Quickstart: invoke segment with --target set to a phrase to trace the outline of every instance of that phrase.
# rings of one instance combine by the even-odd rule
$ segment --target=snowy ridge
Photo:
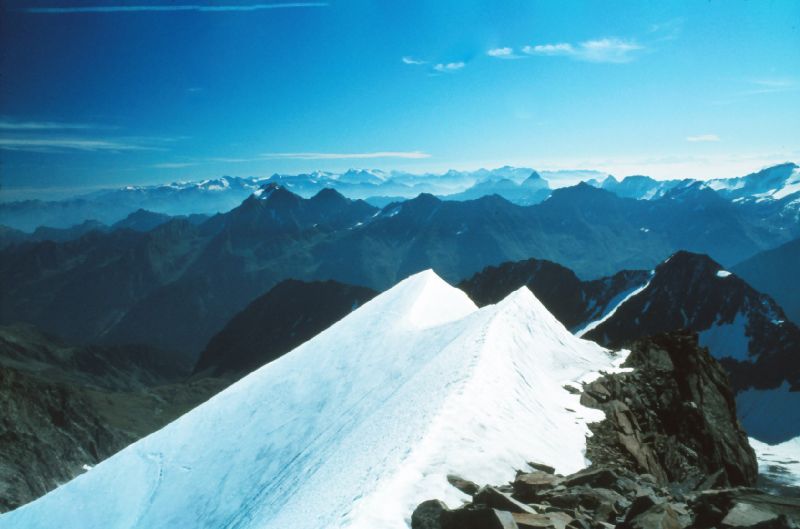
[[[0,517],[0,528],[43,527],[58,518],[60,528],[274,527],[311,528],[406,528],[413,508],[421,501],[437,496],[455,507],[465,496],[445,481],[450,472],[481,483],[506,482],[524,462],[533,459],[553,465],[564,474],[584,467],[586,423],[602,419],[602,412],[581,407],[578,396],[563,390],[564,384],[591,380],[601,371],[612,371],[623,359],[595,344],[572,336],[525,287],[498,304],[478,310],[465,294],[429,271],[417,274],[370,301],[315,338],[255,372],[161,430],[136,443],[41,499]]]

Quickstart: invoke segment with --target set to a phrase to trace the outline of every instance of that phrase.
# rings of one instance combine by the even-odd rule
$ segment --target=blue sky
[[[204,178],[226,174],[242,176],[359,167],[420,171],[514,164],[544,169],[595,168],[621,175],[643,173],[663,178],[732,176],[785,160],[800,161],[800,3],[794,0],[673,2],[406,1],[252,2],[75,1],[27,2],[6,0],[0,14],[0,182],[6,191],[29,189],[39,193],[107,186]]]

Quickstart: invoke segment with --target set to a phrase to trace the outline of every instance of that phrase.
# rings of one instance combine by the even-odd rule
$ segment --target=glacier
[[[406,528],[415,505],[430,498],[440,498],[453,508],[469,498],[446,482],[450,473],[481,483],[500,483],[513,478],[515,470],[533,460],[554,466],[559,473],[570,473],[585,467],[587,424],[604,418],[602,412],[580,406],[579,397],[565,389],[618,369],[625,356],[569,334],[525,286],[497,304],[478,309],[466,295],[428,270],[402,281],[301,346],[256,371],[162,429],[133,444],[45,496],[0,517],[0,529],[49,527],[56,521],[61,529],[160,528]]]

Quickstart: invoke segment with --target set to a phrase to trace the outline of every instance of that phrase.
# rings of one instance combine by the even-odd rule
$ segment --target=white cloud
[[[629,62],[632,58],[633,53],[642,49],[641,46],[632,41],[628,41],[615,38],[603,38],[605,39],[592,40],[580,43],[579,57],[584,60],[595,62],[609,62],[616,63]]]
[[[558,43],[556,44],[549,44],[530,46],[524,46],[522,49],[523,53],[531,55],[572,55],[575,51],[570,43]]]
[[[718,135],[714,134],[702,134],[700,135],[688,136],[685,141],[692,142],[717,142],[721,141]]]
[[[463,62],[452,62],[448,63],[439,63],[434,66],[434,70],[438,72],[445,73],[454,72],[464,68],[466,64]]]
[[[532,46],[528,45],[522,48],[523,53],[530,55],[561,56],[567,56],[572,58],[592,62],[623,63],[633,60],[635,52],[645,49],[644,47],[632,40],[626,40],[613,37],[585,41],[575,45],[568,43],[540,44]]]
[[[419,151],[380,151],[376,152],[352,153],[333,153],[311,152],[287,153],[267,153],[262,155],[262,158],[271,159],[288,159],[311,160],[361,159],[387,158],[410,159],[421,159],[430,158],[432,155]]]
[[[512,47],[502,47],[500,48],[496,48],[488,50],[487,55],[497,58],[510,58],[515,57]]]
[[[38,14],[101,13],[130,12],[168,12],[183,11],[206,12],[239,11],[253,11],[277,9],[318,7],[324,7],[330,4],[322,2],[287,2],[283,3],[261,4],[215,5],[172,4],[166,5],[105,5],[83,6],[47,7],[35,7],[20,9],[24,12]]]
[[[427,61],[422,60],[414,58],[410,56],[403,56],[401,60],[404,64],[411,65],[422,65],[427,63]]]

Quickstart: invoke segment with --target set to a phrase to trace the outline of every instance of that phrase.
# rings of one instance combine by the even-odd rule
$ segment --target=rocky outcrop
[[[429,501],[421,504],[412,516],[412,529],[497,528],[602,529],[616,527],[623,529],[780,528],[797,527],[800,522],[800,499],[774,496],[754,488],[758,471],[755,456],[736,418],[735,400],[724,370],[698,342],[694,333],[679,332],[643,339],[635,342],[621,372],[605,375],[583,387],[581,404],[603,410],[607,418],[590,426],[594,434],[587,439],[587,458],[593,462],[588,468],[567,476],[557,475],[552,467],[532,462],[508,484],[482,487],[471,493],[472,501],[452,510],[440,502]],[[450,480],[462,490],[467,479]]]
[[[611,529],[702,529],[714,527],[722,529],[744,528],[757,529],[779,529],[800,527],[800,499],[779,497],[746,487],[725,488],[683,493],[668,485],[660,486],[652,475],[635,473],[624,468],[597,467],[568,476],[550,475],[550,480],[542,480],[541,471],[520,472],[511,484],[495,487],[484,487],[467,503],[452,510],[439,500],[429,500],[419,505],[411,516],[411,529]]]
[[[613,315],[585,334],[586,338],[611,347],[626,347],[634,340],[659,333],[687,329],[700,333],[715,358],[720,359],[729,374],[734,391],[738,392],[749,388],[764,389],[776,388],[786,381],[792,388],[800,388],[800,328],[790,321],[781,308],[772,298],[755,290],[739,277],[729,272],[708,256],[679,250],[657,267],[646,289],[620,306]]]
[[[624,365],[633,371],[605,376],[587,385],[581,398],[583,405],[603,409],[607,419],[592,426],[594,435],[587,439],[587,456],[595,463],[622,466],[636,472],[652,474],[660,484],[672,483],[685,489],[715,486],[755,485],[757,475],[757,465],[754,453],[737,419],[734,397],[725,372],[706,350],[698,346],[696,334],[685,332],[658,335],[635,342]]]

